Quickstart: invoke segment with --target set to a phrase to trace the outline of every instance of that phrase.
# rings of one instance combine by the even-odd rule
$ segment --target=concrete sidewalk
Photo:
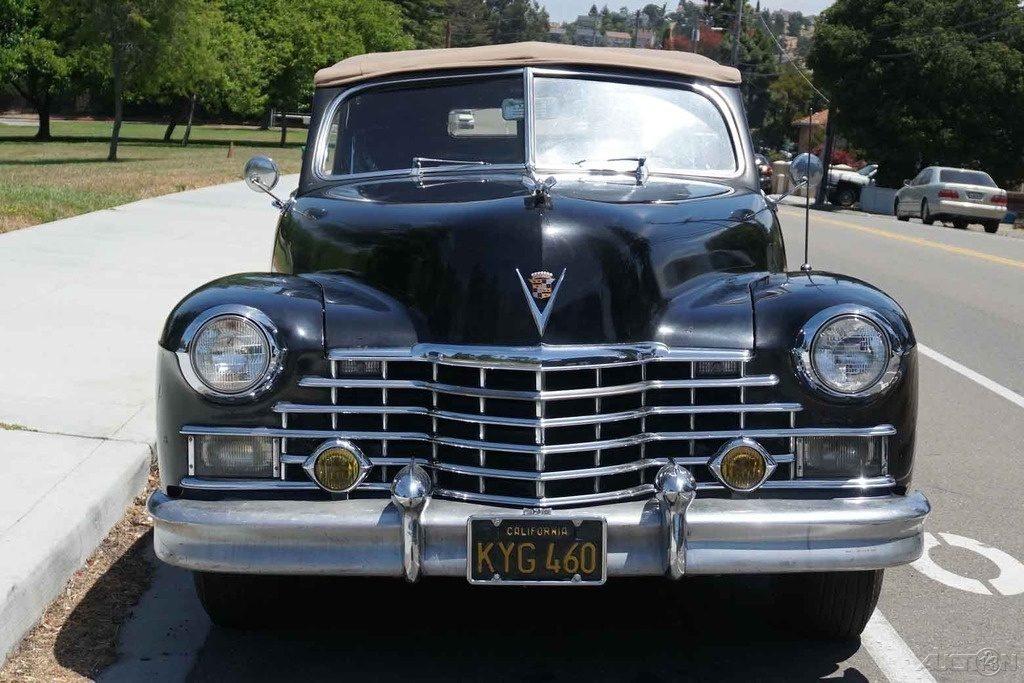
[[[255,195],[240,182],[156,198],[0,235],[0,428],[0,664],[104,536],[145,482],[155,438],[154,399],[155,343],[168,310],[192,289],[223,274],[268,270],[276,215],[265,196]],[[297,176],[283,181],[282,195],[294,188]]]

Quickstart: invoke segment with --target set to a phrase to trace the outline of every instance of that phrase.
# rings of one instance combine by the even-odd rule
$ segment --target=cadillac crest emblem
[[[564,279],[566,271],[563,267],[561,274],[556,278],[553,273],[546,271],[537,271],[530,274],[529,278],[525,278],[519,269],[515,269],[518,276],[532,316],[539,332],[543,334],[554,306],[554,300]],[[543,304],[543,311],[539,304]]]
[[[545,271],[539,271],[531,274],[528,280],[532,291],[533,297],[539,301],[545,300],[551,297],[555,278],[552,273]]]

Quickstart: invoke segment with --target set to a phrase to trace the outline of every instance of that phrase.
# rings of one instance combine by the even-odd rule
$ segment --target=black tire
[[[836,203],[843,208],[850,208],[858,201],[858,194],[851,186],[841,186],[836,192]]]
[[[983,223],[984,230],[988,233],[993,234],[997,232],[1000,224],[999,221],[987,221]]]
[[[960,219],[953,219],[952,224],[955,229],[964,230],[968,228],[968,222],[964,220]]]
[[[280,578],[276,577],[197,572],[193,574],[196,593],[204,609],[214,624],[221,627],[237,629],[255,629],[268,626],[276,622],[281,603],[279,594]]]
[[[899,203],[898,198],[894,203],[894,214],[897,220],[905,222],[909,221],[909,217],[904,216],[900,214],[899,209]]]
[[[884,570],[783,575],[782,578],[784,588],[780,593],[786,603],[781,607],[792,615],[794,627],[816,639],[845,640],[856,638],[862,633],[877,603],[882,585]]]
[[[923,200],[921,208],[921,219],[923,224],[928,225],[933,225],[935,221],[934,217],[931,213],[929,209],[927,200]]]

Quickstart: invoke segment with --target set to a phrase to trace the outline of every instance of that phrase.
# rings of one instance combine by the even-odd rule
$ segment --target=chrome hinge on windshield
[[[437,164],[446,169],[452,169],[467,166],[488,166],[491,162],[483,161],[460,160],[439,158],[419,157],[414,157],[413,162],[414,172],[418,175],[422,173],[425,169],[423,164]]]
[[[649,177],[650,173],[646,164],[647,160],[646,157],[618,157],[620,158],[596,159],[582,159],[574,162],[574,165],[581,166],[585,163],[599,161],[605,162],[632,161],[638,164],[632,174],[638,187],[645,184]],[[595,172],[616,173],[613,169],[591,169]]]

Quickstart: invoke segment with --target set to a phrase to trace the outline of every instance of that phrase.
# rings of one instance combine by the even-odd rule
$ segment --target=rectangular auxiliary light
[[[217,478],[273,478],[278,471],[277,456],[275,452],[275,439],[271,437],[225,436],[195,436],[190,438],[191,474],[198,477]]]
[[[823,437],[800,437],[796,439],[797,476],[806,479],[852,479],[880,477],[886,474],[887,467],[886,456],[887,437],[874,437],[827,436]]]

